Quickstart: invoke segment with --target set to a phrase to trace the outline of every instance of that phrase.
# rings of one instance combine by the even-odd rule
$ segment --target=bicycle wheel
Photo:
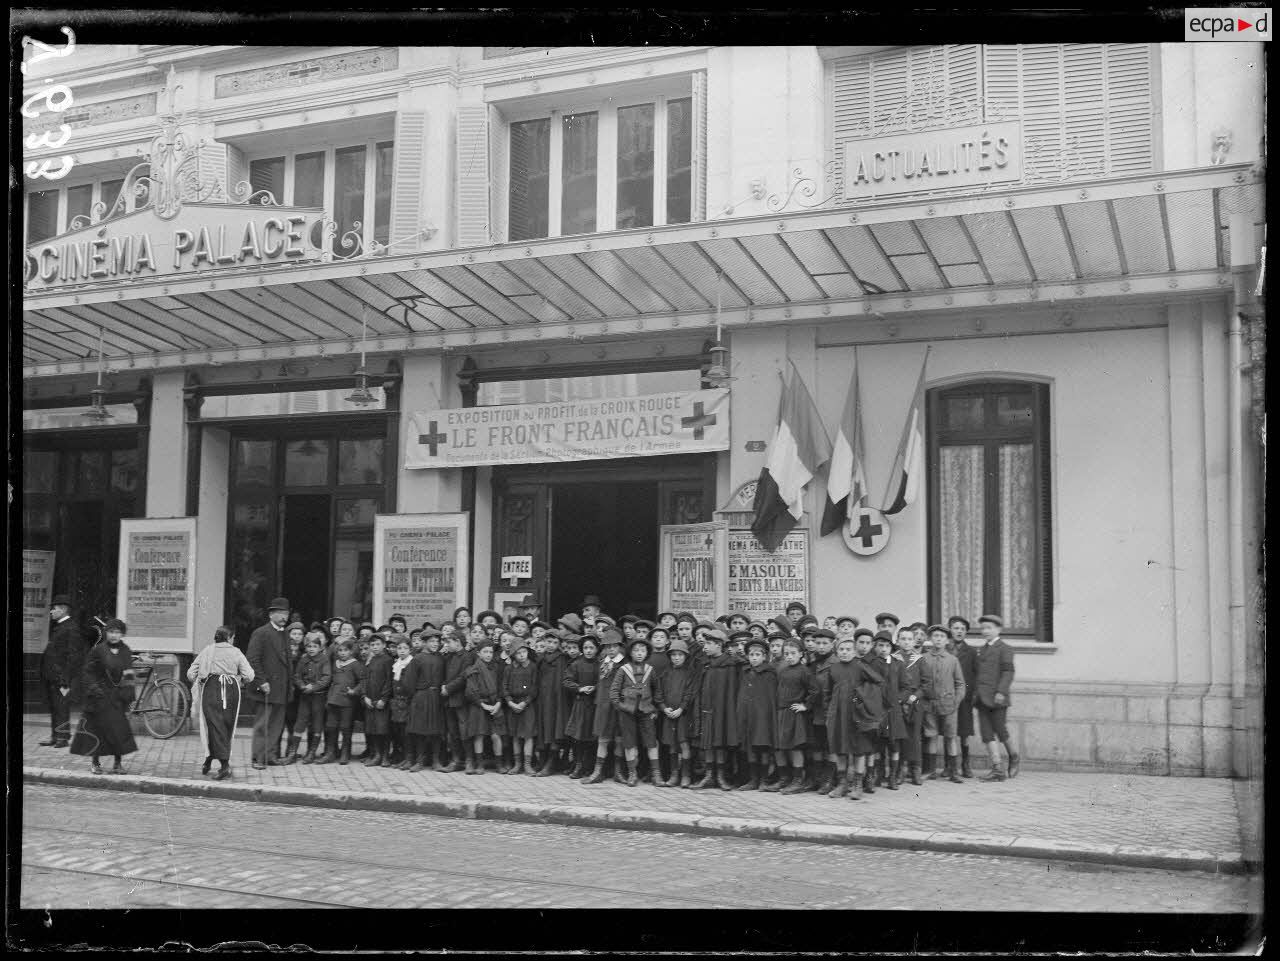
[[[188,714],[190,703],[189,694],[183,685],[170,679],[165,679],[157,682],[146,694],[144,699],[135,710],[142,715],[144,724],[150,734],[157,739],[168,739],[177,734],[182,727]]]

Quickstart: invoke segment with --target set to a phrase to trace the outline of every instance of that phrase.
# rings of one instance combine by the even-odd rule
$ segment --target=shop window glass
[[[30,191],[27,196],[27,242],[29,246],[57,235],[59,190],[46,190],[44,191]]]
[[[550,123],[547,118],[511,124],[510,131],[509,226],[509,236],[512,241],[546,237],[549,231],[548,212],[550,145]]]
[[[274,442],[269,440],[237,440],[236,445],[235,465],[234,476],[237,484],[243,486],[270,486],[273,481],[273,464]]]
[[[666,220],[668,224],[689,223],[692,217],[692,99],[686,98],[668,101],[667,108],[667,213]]]
[[[337,229],[332,242],[333,252],[338,255],[350,255],[356,249],[354,245],[344,247],[342,237],[355,229],[355,224],[364,222],[366,147],[362,145],[336,150],[335,158],[334,197],[332,207]]]
[[[968,397],[962,396],[947,398],[945,405],[945,424],[948,429],[956,430],[968,429],[981,430],[985,424],[984,397]]]
[[[377,144],[375,150],[375,194],[373,239],[377,242],[383,244],[389,243],[390,218],[394,151],[392,142]]]
[[[561,234],[565,236],[596,231],[597,217],[597,113],[567,114],[562,120],[563,129],[562,174]]]
[[[79,461],[80,451],[64,451],[61,463],[61,477],[60,492],[64,495],[75,495],[77,487],[77,479],[79,472]]]
[[[334,545],[334,579],[333,584],[334,612],[355,620],[364,619],[372,615],[373,542],[374,517],[380,509],[380,501],[375,498],[337,499],[336,506],[336,533]]]
[[[23,537],[22,544],[25,549],[38,550],[54,550],[53,523],[53,512],[50,506],[43,504],[23,504]]]
[[[138,451],[134,449],[120,449],[111,451],[111,468],[110,485],[113,492],[122,493],[132,493],[137,489],[138,479]]]
[[[646,104],[617,109],[617,227],[621,229],[653,225],[654,175],[654,104]]]
[[[54,493],[58,453],[54,451],[25,451],[23,455],[23,493]]]
[[[137,409],[132,403],[108,404],[104,407],[111,416],[104,421],[91,418],[87,413],[89,407],[87,403],[82,403],[73,407],[63,408],[44,408],[23,410],[23,431],[49,430],[75,428],[90,428],[113,427],[132,425],[137,423]]]
[[[249,182],[253,192],[268,191],[278,204],[285,204],[285,157],[279,157],[251,160]]]
[[[101,450],[81,451],[79,459],[78,486],[78,493],[90,496],[100,496],[105,493],[107,477],[106,464],[106,452]]]
[[[246,643],[251,631],[265,621],[265,606],[269,601],[268,593],[275,576],[275,561],[272,545],[273,512],[269,503],[235,503],[232,513],[232,527],[228,547],[232,574],[231,583],[233,618],[238,639]]]
[[[104,180],[101,184],[101,199],[105,205],[104,219],[119,216],[127,212],[127,202],[119,209],[115,209],[120,196],[121,189],[123,185],[123,178],[114,180]]]
[[[286,487],[299,486],[319,486],[328,484],[329,444],[328,439],[308,439],[300,441],[289,441],[286,445],[284,470]]]
[[[383,480],[383,467],[384,441],[380,437],[350,440],[339,440],[338,483],[342,485],[381,484]]]
[[[352,394],[353,387],[321,391],[299,391],[258,394],[212,395],[203,398],[199,418],[206,421],[225,418],[276,417],[316,413],[362,412],[386,409],[385,393],[380,385],[369,389],[375,400],[374,404],[361,406],[345,400]]]
[[[295,160],[294,187],[292,205],[304,207],[323,207],[325,158],[323,152],[297,153]]]

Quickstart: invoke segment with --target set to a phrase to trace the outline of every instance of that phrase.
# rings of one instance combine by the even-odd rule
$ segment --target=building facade
[[[854,533],[819,536],[827,472],[807,487],[801,590],[817,614],[895,612],[907,622],[999,611],[1019,652],[1011,726],[1028,764],[1194,775],[1248,775],[1260,761],[1259,556],[1262,444],[1249,369],[1261,341],[1265,84],[1261,43],[960,45],[902,47],[450,48],[87,47],[28,68],[23,328],[23,547],[53,553],[52,591],[71,591],[83,613],[114,611],[121,519],[196,517],[194,650],[225,622],[246,636],[270,597],[285,593],[307,618],[373,616],[377,515],[464,514],[469,603],[499,607],[502,593],[535,594],[554,615],[597,593],[612,610],[658,611],[662,525],[749,520],[749,496],[777,422],[783,372],[795,367],[834,437],[855,366],[860,386],[871,506],[879,506],[922,367],[926,398],[922,487],[874,556],[853,553]],[[506,460],[443,468],[422,466],[448,438],[448,411],[519,404],[553,406],[726,390],[727,439],[709,452],[692,422],[660,455],[522,458],[513,433]],[[50,78],[72,95],[40,99]],[[512,579],[502,559],[528,559]],[[85,417],[93,397],[110,417]]]

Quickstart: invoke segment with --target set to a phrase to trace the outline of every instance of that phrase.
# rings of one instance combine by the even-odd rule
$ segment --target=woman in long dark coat
[[[216,629],[213,644],[201,649],[186,674],[193,685],[193,705],[206,758],[201,772],[208,777],[213,759],[219,761],[220,769],[213,779],[220,780],[230,777],[230,754],[236,719],[241,705],[241,680],[247,683],[254,679],[254,672],[243,652],[234,646],[232,628],[225,626]]]
[[[133,653],[123,639],[128,630],[122,620],[112,619],[104,626],[103,637],[88,653],[82,671],[84,706],[82,719],[70,745],[70,754],[92,757],[91,771],[95,774],[104,774],[99,757],[109,754],[115,756],[111,774],[125,774],[121,761],[122,756],[136,751],[137,747],[125,712],[134,697],[133,685],[125,682],[124,673],[132,668]]]

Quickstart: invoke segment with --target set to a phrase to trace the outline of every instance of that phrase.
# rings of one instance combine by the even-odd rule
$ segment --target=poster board
[[[137,518],[121,520],[116,609],[117,616],[126,623],[128,630],[126,641],[132,650],[194,654],[195,605],[196,517],[177,517],[173,518]]]
[[[660,527],[659,609],[664,611],[689,612],[701,619],[713,619],[727,609],[728,594],[726,577],[728,528],[722,521],[689,525],[664,525]]]
[[[497,611],[502,617],[504,623],[510,623],[510,619],[517,614],[519,610],[532,595],[528,590],[518,590],[511,592],[496,592],[493,596],[492,610]]]
[[[468,546],[469,514],[458,513],[387,514],[374,515],[373,623],[382,625],[391,614],[403,614],[411,630],[427,620],[437,625],[451,618],[455,609],[468,603],[470,562]]]
[[[55,558],[55,552],[23,549],[23,653],[38,654],[43,652],[47,645],[51,623],[50,606]]]
[[[797,527],[790,532],[774,553],[767,552],[749,528],[732,527],[728,535],[728,611],[746,613],[750,620],[765,621],[784,612],[789,602],[800,601],[809,610],[809,530]]]

